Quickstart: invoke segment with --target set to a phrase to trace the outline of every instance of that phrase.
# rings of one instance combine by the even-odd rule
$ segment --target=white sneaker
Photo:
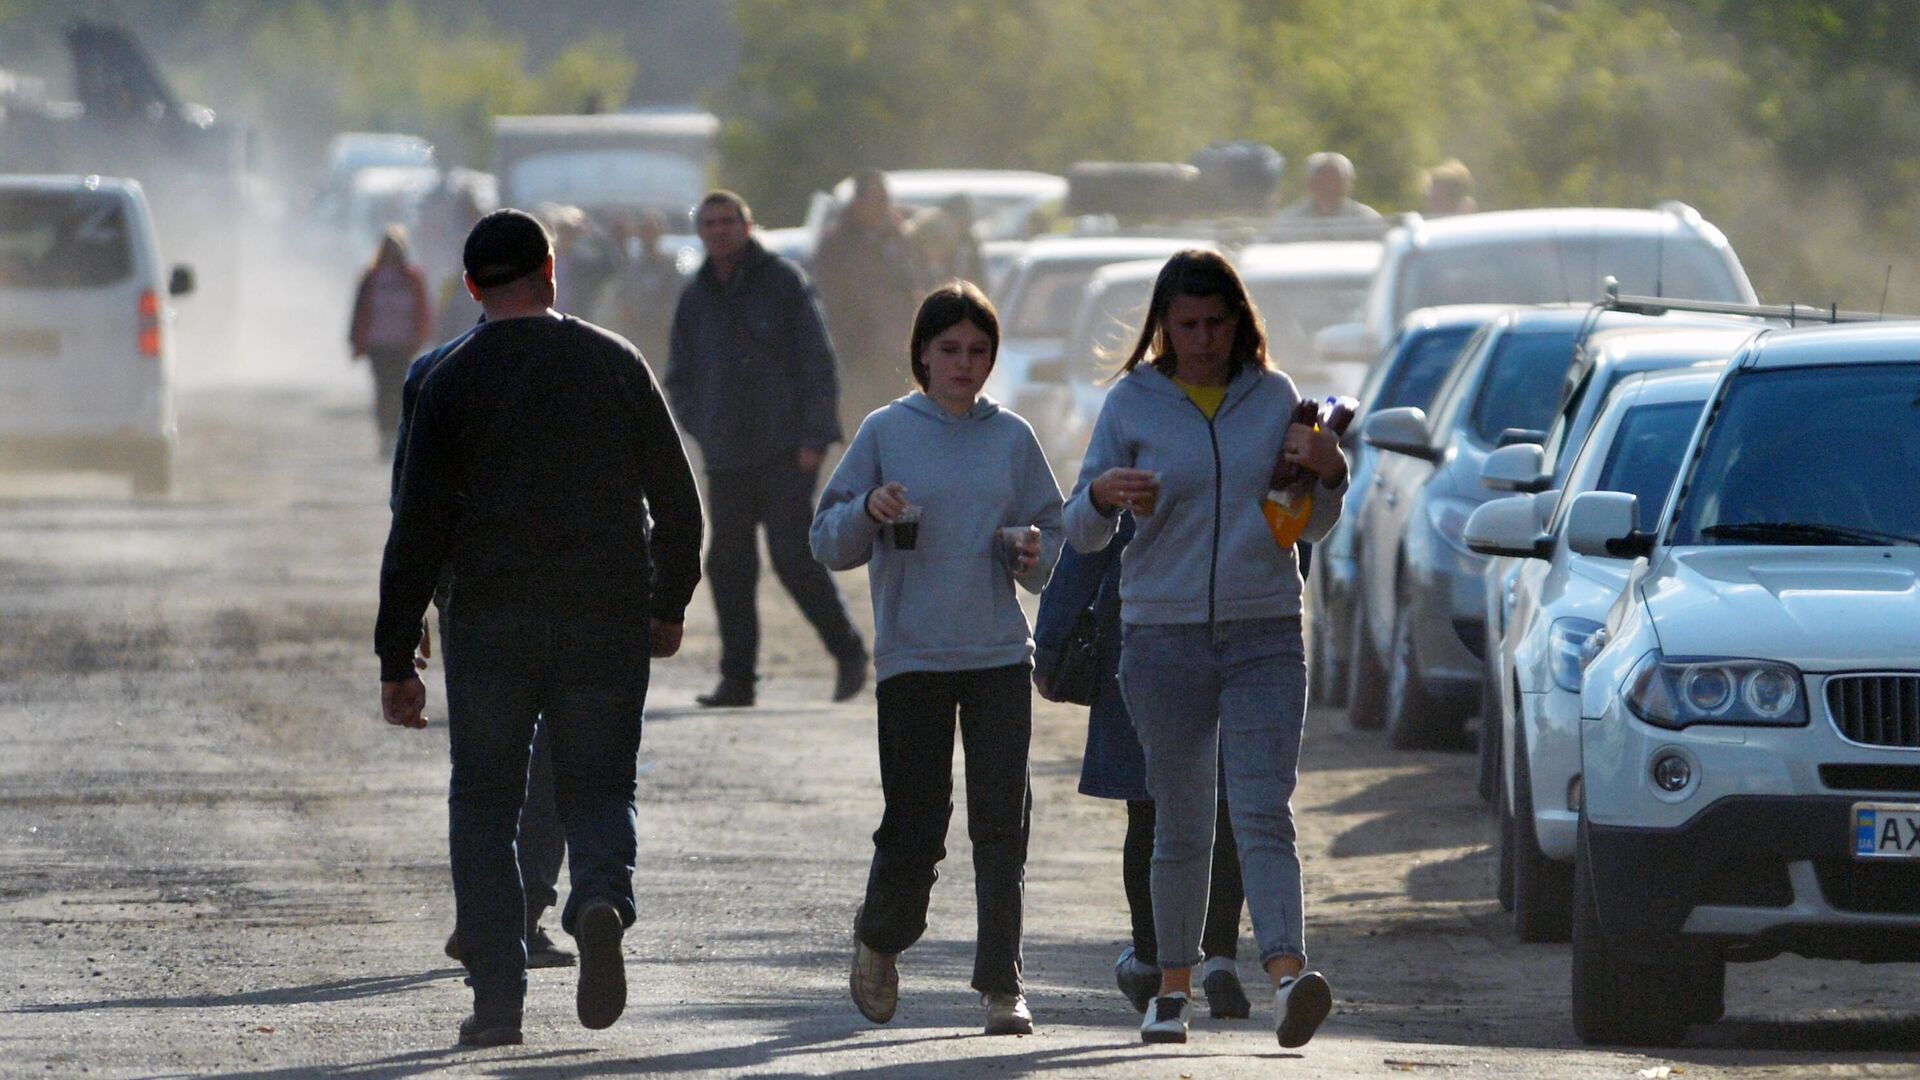
[[[1154,997],[1144,1016],[1141,1031],[1142,1042],[1150,1044],[1165,1043],[1183,1043],[1187,1041],[1190,1004],[1189,995],[1183,991]]]
[[[989,1035],[1031,1035],[1033,1031],[1033,1019],[1027,1002],[1022,993],[995,992],[983,994],[982,999],[988,1011],[984,1034]]]
[[[1275,1010],[1277,1034],[1280,1046],[1295,1049],[1306,1044],[1329,1013],[1332,1002],[1330,984],[1319,972],[1306,972],[1299,976],[1286,979],[1275,989]]]

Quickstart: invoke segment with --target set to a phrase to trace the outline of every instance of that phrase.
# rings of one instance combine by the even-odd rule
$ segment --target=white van
[[[172,354],[169,298],[192,291],[193,273],[183,265],[166,273],[159,258],[157,236],[141,186],[133,180],[107,178],[0,176],[0,466],[19,468],[79,468],[129,474],[136,494],[165,494],[170,488],[176,425],[170,390]]]

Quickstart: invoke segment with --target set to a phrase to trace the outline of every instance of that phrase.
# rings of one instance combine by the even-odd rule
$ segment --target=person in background
[[[1437,217],[1471,213],[1478,209],[1474,194],[1474,180],[1468,168],[1458,158],[1450,158],[1422,172],[1421,182],[1425,214],[1430,217]]]
[[[853,196],[820,240],[811,264],[841,366],[841,413],[843,429],[854,429],[871,410],[881,407],[907,387],[899,378],[898,357],[920,295],[912,246],[881,171],[867,168],[853,175]]]
[[[394,450],[393,440],[401,419],[403,386],[409,364],[427,341],[432,330],[433,312],[422,272],[408,261],[408,236],[403,226],[394,225],[387,228],[372,262],[357,284],[348,337],[353,356],[367,358],[372,373],[375,404],[374,415],[381,458],[390,458]]]
[[[1300,398],[1290,378],[1271,369],[1261,321],[1232,265],[1214,251],[1186,250],[1171,257],[1156,280],[1143,328],[1101,408],[1065,518],[1070,542],[1081,552],[1099,551],[1113,540],[1121,512],[1132,513],[1137,528],[1123,561],[1121,686],[1144,751],[1147,785],[1157,812],[1151,879],[1161,985],[1142,1022],[1142,1039],[1148,1043],[1186,1042],[1193,966],[1200,964],[1218,805],[1217,778],[1222,774],[1260,961],[1273,982],[1277,1037],[1286,1048],[1305,1044],[1332,1007],[1326,977],[1306,969],[1303,887],[1290,802],[1296,784],[1306,705],[1300,576],[1294,544],[1278,542],[1262,509],[1276,462],[1284,459],[1318,476],[1302,538],[1320,540],[1338,519],[1346,486],[1346,463],[1333,432],[1291,421]]]
[[[1132,518],[1122,515],[1114,541],[1098,552],[1083,554],[1069,547],[1064,551],[1042,596],[1035,628],[1036,658],[1034,683],[1042,698],[1061,700],[1046,679],[1082,612],[1094,610],[1095,697],[1091,705],[1079,786],[1082,795],[1126,801],[1127,823],[1122,856],[1122,883],[1130,914],[1132,943],[1115,962],[1116,984],[1137,1012],[1144,1013],[1161,984],[1150,877],[1156,818],[1155,805],[1146,787],[1143,754],[1117,680],[1121,651],[1120,554],[1135,533]],[[1235,967],[1243,897],[1239,861],[1225,797],[1218,804],[1206,920],[1201,942],[1204,959],[1201,978],[1212,1018],[1245,1019],[1251,1007]]]
[[[665,363],[676,302],[685,283],[673,254],[662,251],[659,244],[667,229],[667,218],[658,210],[648,209],[623,224],[621,265],[603,290],[596,308],[604,325],[632,341],[646,357]]]
[[[444,643],[451,764],[449,834],[458,941],[473,990],[474,1011],[459,1026],[463,1045],[519,1044],[526,984],[526,902],[515,844],[536,725],[550,726],[555,794],[567,835],[571,890],[561,923],[580,948],[575,1010],[584,1027],[605,1029],[621,1016],[628,996],[621,937],[637,916],[632,883],[636,849],[634,795],[650,659],[672,656],[681,646],[684,610],[698,582],[702,519],[697,488],[663,395],[636,349],[616,336],[555,310],[552,241],[536,218],[502,209],[477,223],[463,250],[467,280],[486,317],[428,373],[412,411],[405,460],[380,575],[380,605],[375,630],[383,719],[396,727],[424,729],[426,690],[416,671],[425,609],[449,566],[454,587]]]
[[[865,686],[868,654],[829,573],[809,556],[807,536],[818,475],[828,448],[841,439],[835,357],[806,276],[797,266],[769,251],[753,237],[751,209],[737,193],[715,190],[695,209],[696,228],[708,256],[679,298],[671,331],[666,387],[676,416],[702,449],[708,476],[712,537],[706,563],[721,639],[720,685],[695,700],[704,707],[745,707],[755,705],[759,643],[757,608],[758,531],[763,526],[774,570],[837,663],[833,700],[849,700]]]
[[[1377,220],[1381,217],[1374,208],[1349,198],[1355,172],[1351,161],[1341,153],[1323,151],[1312,154],[1306,161],[1304,178],[1308,195],[1281,210],[1282,218],[1314,220]]]
[[[919,389],[868,415],[824,491],[810,531],[813,555],[835,571],[867,564],[875,614],[879,760],[885,806],[862,904],[855,917],[850,993],[861,1014],[877,1024],[890,1021],[898,1003],[897,956],[922,937],[950,818],[955,719],[965,748],[968,832],[973,845],[978,933],[971,986],[982,994],[988,1035],[1032,1033],[1033,1018],[1023,993],[1021,948],[1024,871],[1030,827],[1031,637],[1013,587],[1042,591],[1061,547],[1060,495],[1031,426],[980,393],[997,355],[998,315],[977,286],[956,281],[931,292],[919,308],[908,341],[911,374]]]

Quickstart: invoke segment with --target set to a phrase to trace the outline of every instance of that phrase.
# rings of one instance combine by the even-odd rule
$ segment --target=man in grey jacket
[[[665,386],[677,418],[701,447],[708,474],[712,540],[706,564],[719,622],[721,680],[715,691],[695,699],[708,708],[754,705],[759,633],[756,607],[758,527],[764,526],[775,571],[838,664],[834,701],[849,700],[866,684],[867,653],[830,576],[810,555],[808,538],[815,485],[825,452],[842,437],[837,415],[838,387],[834,356],[813,292],[802,271],[753,239],[751,210],[738,194],[715,190],[696,209],[696,228],[708,256],[675,308]]]

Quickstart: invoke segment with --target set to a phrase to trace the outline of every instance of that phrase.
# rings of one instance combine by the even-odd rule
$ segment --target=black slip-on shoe
[[[1284,1048],[1296,1048],[1306,1044],[1329,1013],[1332,1002],[1330,984],[1319,972],[1307,972],[1280,984],[1275,991],[1277,1035],[1279,1043]]]
[[[1135,948],[1129,947],[1121,954],[1115,965],[1116,985],[1138,1014],[1145,1013],[1157,992],[1161,981],[1161,974],[1157,966],[1148,965],[1138,959]]]
[[[1210,1016],[1215,1019],[1247,1019],[1250,1015],[1250,1002],[1236,972],[1230,968],[1220,967],[1203,975],[1202,988],[1209,1007]]]
[[[477,1010],[459,1023],[459,1045],[470,1047],[492,1047],[522,1044],[521,1018],[517,1015],[483,1016]]]
[[[579,1021],[585,1028],[597,1030],[611,1026],[624,1012],[627,992],[622,945],[624,927],[619,913],[610,902],[597,901],[588,904],[578,917],[575,937],[580,949],[576,1004]]]
[[[755,703],[755,691],[752,683],[741,683],[724,680],[710,693],[696,696],[695,700],[698,705],[708,708],[737,708],[752,707]]]

